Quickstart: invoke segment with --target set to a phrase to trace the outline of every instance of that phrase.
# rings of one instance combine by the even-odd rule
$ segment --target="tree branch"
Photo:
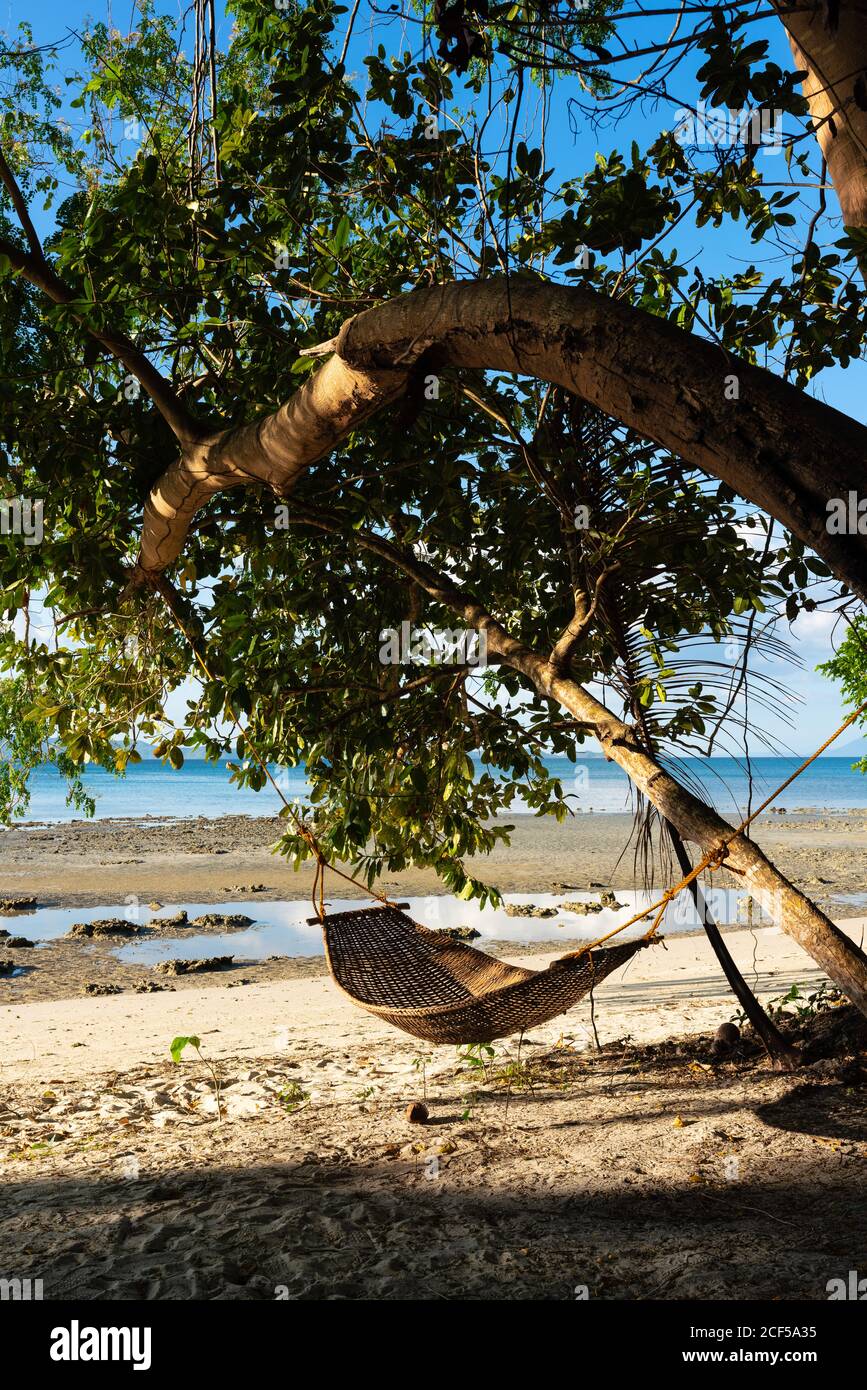
[[[143,573],[165,569],[180,553],[193,516],[216,492],[252,481],[264,483],[280,496],[287,496],[307,470],[373,413],[403,395],[411,368],[426,350],[435,345],[445,366],[512,371],[556,383],[691,465],[721,480],[772,515],[820,555],[838,578],[867,600],[867,538],[832,534],[826,529],[827,501],[867,484],[867,428],[763,369],[737,360],[717,346],[642,311],[582,287],[513,283],[493,279],[481,282],[455,282],[412,292],[349,319],[336,338],[335,352],[280,410],[253,423],[204,440],[168,469],[155,486],[145,509],[139,565]],[[727,388],[733,378],[738,382],[735,396]]]
[[[127,336],[110,330],[96,330],[81,313],[74,312],[75,319],[107,352],[121,362],[149,395],[182,446],[187,447],[203,438],[204,431],[178,397],[169,383]],[[0,238],[0,251],[20,274],[57,304],[73,305],[78,303],[77,296],[56,274],[46,259],[42,245],[31,219],[22,191],[0,149],[0,179],[10,198],[28,242],[30,253],[25,252],[4,238]]]
[[[575,596],[575,614],[557,641],[550,654],[549,663],[558,674],[566,674],[573,653],[591,627],[596,614],[603,589],[610,576],[621,568],[618,561],[602,570],[596,579],[592,601],[588,605],[586,592],[580,590]]]
[[[26,203],[20,188],[0,148],[0,178],[7,191],[25,234],[32,253],[37,258],[44,259],[44,255],[42,245],[29,214]]]

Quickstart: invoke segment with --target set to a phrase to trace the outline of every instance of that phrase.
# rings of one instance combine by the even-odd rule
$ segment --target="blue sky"
[[[607,154],[615,148],[627,153],[632,139],[645,149],[662,129],[675,127],[678,102],[636,105],[616,125],[608,120],[595,129],[584,121],[577,130],[570,129],[569,102],[575,87],[560,81],[552,95],[546,119],[546,164],[564,178],[588,169],[597,150]],[[838,724],[844,710],[837,689],[813,669],[830,654],[833,617],[819,613],[799,617],[791,635],[804,669],[770,667],[801,704],[790,712],[796,729],[788,729],[782,713],[764,720],[782,745],[806,752]],[[97,0],[85,5],[75,0],[61,6],[54,0],[0,0],[0,27],[10,39],[19,21],[30,22],[37,44],[61,41],[70,29],[81,29],[88,20],[108,20],[123,30],[129,29],[134,14],[130,0],[110,4]],[[766,265],[768,274],[776,273],[773,246],[753,247],[733,227],[695,229],[686,220],[672,240],[686,265],[699,258],[705,272],[735,271],[751,263]],[[387,34],[389,48],[396,45],[401,32],[407,37],[400,47],[417,50],[421,39],[418,24],[374,14],[367,0],[362,0],[347,63],[350,73],[361,71],[364,56]],[[813,389],[822,399],[863,421],[867,410],[867,378],[863,361],[848,368],[824,372]],[[751,28],[750,37],[769,37],[771,44],[770,57],[784,67],[791,67],[791,55],[780,24],[773,18]],[[526,102],[527,124],[521,134],[528,144],[538,143],[542,112],[541,101],[532,91]],[[788,176],[782,154],[761,153],[758,157],[765,179],[784,181]],[[692,75],[697,63],[691,60],[671,87],[674,92],[695,103],[698,89]],[[658,37],[662,22],[638,20],[629,28],[629,39],[637,43]],[[805,189],[804,217],[810,216],[817,193]],[[161,2],[157,7],[161,12],[181,14],[186,6]],[[220,8],[219,37],[227,38],[230,21]],[[505,131],[492,124],[490,145],[495,150]],[[802,228],[792,228],[792,246],[800,244]],[[75,41],[66,51],[70,66],[75,60]],[[69,112],[72,122],[82,124],[82,112]],[[44,215],[38,214],[40,230],[48,230]],[[836,213],[834,194],[828,193],[829,207]]]

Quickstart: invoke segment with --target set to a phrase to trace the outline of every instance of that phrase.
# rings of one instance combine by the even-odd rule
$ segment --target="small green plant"
[[[480,1098],[476,1092],[471,1092],[467,1098],[468,1104],[461,1114],[460,1118],[464,1121],[469,1121],[473,1119],[474,1115],[474,1110]]]
[[[278,1096],[278,1101],[287,1114],[294,1114],[304,1106],[310,1099],[310,1093],[304,1090],[298,1081],[290,1080]]]
[[[462,1048],[458,1047],[458,1059],[477,1073],[481,1072],[487,1084],[489,1073],[489,1067],[496,1054],[495,1048],[489,1044],[481,1043],[467,1044]]]
[[[477,1079],[480,1075],[486,1086],[498,1088],[505,1092],[507,1114],[510,1096],[513,1090],[534,1092],[537,1079],[531,1065],[522,1060],[520,1044],[516,1056],[511,1055],[508,1050],[497,1061],[497,1050],[489,1044],[477,1043],[457,1048],[458,1060],[471,1069]],[[462,1115],[462,1119],[471,1119],[473,1108],[478,1102],[478,1092],[473,1092],[470,1097],[470,1103]]]
[[[509,1093],[513,1090],[525,1090],[533,1093],[535,1089],[535,1081],[532,1066],[518,1058],[509,1060],[497,1068],[493,1080],[499,1085],[505,1088]]]
[[[179,1065],[183,1053],[188,1046],[192,1047],[197,1054],[199,1059],[208,1071],[213,1081],[219,1121],[223,1121],[224,1116],[220,1080],[218,1072],[213,1063],[202,1054],[200,1038],[195,1035],[175,1037],[170,1045],[170,1052],[174,1063]]]
[[[432,1054],[419,1054],[413,1059],[412,1068],[416,1073],[421,1075],[423,1091],[423,1099],[427,1102],[426,1073],[427,1064],[432,1060]]]
[[[371,1085],[361,1089],[361,1090],[356,1093],[356,1099],[362,1102],[375,1096],[376,1088]]]
[[[815,1017],[819,1012],[836,1007],[845,1002],[844,997],[838,989],[827,981],[823,981],[813,993],[804,993],[797,983],[792,985],[788,992],[777,999],[768,1002],[767,1011],[772,1018],[796,1018],[800,1021],[806,1021]]]
[[[801,985],[795,982],[785,994],[767,1002],[766,1009],[769,1016],[776,1021],[789,1020],[807,1021],[815,1017],[821,1012],[838,1007],[846,1002],[845,996],[828,981],[823,981],[812,993],[805,993]],[[731,1020],[741,1028],[748,1022],[746,1014],[741,1010],[737,1010]]]

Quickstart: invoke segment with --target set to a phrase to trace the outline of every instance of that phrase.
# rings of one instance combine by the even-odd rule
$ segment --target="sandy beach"
[[[805,1063],[795,1074],[778,1075],[748,1038],[723,1059],[712,1051],[715,1028],[736,1017],[736,1007],[704,936],[677,936],[637,956],[585,1001],[560,1019],[478,1058],[454,1048],[429,1048],[356,1009],[323,974],[322,960],[265,963],[215,976],[181,977],[159,992],[83,996],[80,943],[56,943],[47,997],[24,997],[21,977],[3,985],[0,1156],[4,1195],[0,1232],[0,1269],[43,1280],[46,1298],[369,1299],[824,1299],[827,1281],[856,1266],[867,1232],[867,1213],[854,1199],[867,1175],[867,1126],[859,1097],[865,1037],[845,1008],[816,1009],[806,1001],[822,983],[813,962],[775,927],[727,932],[728,947],[762,1000],[778,1001],[797,984],[807,1015],[786,1025],[801,1032]],[[299,878],[268,854],[272,822],[167,827],[83,826],[14,831],[2,838],[2,889],[70,905],[122,901],[127,892],[159,892],[161,901],[230,901],[234,887],[261,881],[269,898],[299,894]],[[499,881],[533,891],[606,882],[620,831],[611,817],[591,817],[561,829],[528,821]],[[832,880],[833,891],[856,891],[866,832],[863,819],[850,816],[817,831],[806,818],[761,827],[783,868]],[[174,1064],[168,1050],[174,1036],[198,1035],[204,1062],[190,1049]],[[539,968],[554,954],[539,943],[529,955],[512,948],[508,958]],[[90,951],[88,969],[116,970],[109,944]],[[846,1047],[822,1045],[837,1020],[848,1027]],[[428,1123],[409,1123],[408,1105],[426,1103]],[[867,918],[852,917],[844,928],[861,941]],[[615,886],[636,883],[621,861]],[[406,876],[400,888],[430,886]]]
[[[867,1171],[867,1126],[851,1085],[853,1061],[814,1059],[795,1075],[778,1076],[754,1053],[719,1062],[710,1053],[714,1028],[734,1014],[706,945],[683,938],[645,953],[597,992],[596,1023],[603,1050],[594,1052],[587,1005],[525,1038],[518,1071],[515,1045],[498,1044],[484,1077],[453,1049],[427,1049],[357,1010],[326,980],[292,981],[183,994],[29,1004],[4,1011],[4,1082],[0,1126],[4,1199],[0,1233],[0,1267],[44,1280],[46,1298],[387,1299],[574,1299],[722,1298],[824,1299],[827,1280],[851,1268],[867,1234],[867,1215],[854,1201]],[[733,936],[733,950],[747,971],[755,959],[762,996],[811,982],[799,952],[777,933]],[[212,1074],[190,1053],[176,1067],[167,1054],[172,1037],[196,1031],[218,1074],[224,1118],[219,1120]],[[426,1095],[431,1120],[424,1126],[407,1123],[406,1106]]]

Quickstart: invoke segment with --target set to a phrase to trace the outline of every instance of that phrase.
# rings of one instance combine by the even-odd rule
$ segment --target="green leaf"
[[[349,239],[351,228],[351,223],[348,216],[344,215],[338,223],[331,241],[331,248],[335,255],[335,257],[339,257],[344,248],[347,244]]]
[[[178,1036],[174,1038],[170,1045],[170,1052],[174,1063],[178,1064],[185,1049],[190,1046],[197,1050],[200,1050],[200,1038],[194,1034],[187,1036]]]

